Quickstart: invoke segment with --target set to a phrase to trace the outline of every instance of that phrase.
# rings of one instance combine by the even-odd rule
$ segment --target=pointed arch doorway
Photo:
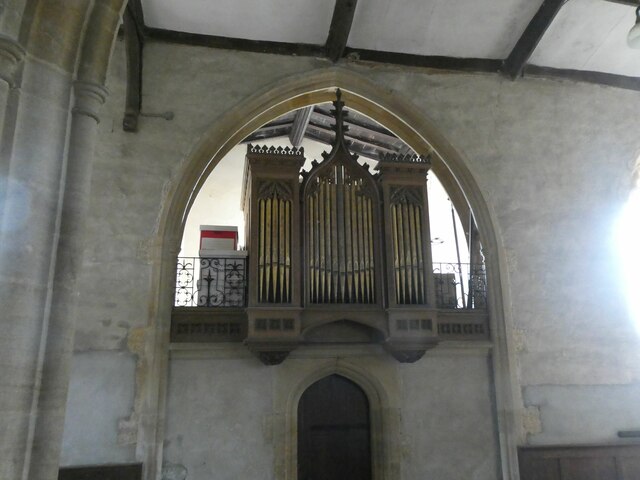
[[[355,382],[334,373],[314,383],[302,394],[298,407],[298,480],[332,479],[337,480],[372,480],[371,452],[370,417],[369,401],[364,391]]]

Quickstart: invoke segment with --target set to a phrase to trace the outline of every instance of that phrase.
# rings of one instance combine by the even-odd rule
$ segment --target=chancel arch
[[[359,76],[339,68],[334,68],[294,78],[260,92],[240,104],[221,118],[204,137],[185,163],[180,176],[170,194],[170,203],[162,219],[161,267],[157,270],[158,290],[158,319],[163,331],[170,330],[172,306],[168,299],[173,297],[175,282],[175,260],[182,231],[189,209],[205,179],[230,148],[260,126],[290,110],[333,100],[338,86],[342,90],[344,101],[352,108],[382,123],[395,133],[417,152],[431,155],[433,169],[446,186],[457,206],[462,201],[473,214],[483,244],[490,286],[487,301],[491,316],[489,326],[493,352],[493,366],[496,377],[496,415],[501,438],[501,451],[503,475],[507,479],[516,469],[515,449],[517,433],[514,418],[517,408],[515,402],[516,396],[512,390],[512,365],[508,347],[500,278],[500,250],[492,224],[491,215],[463,159],[429,120],[409,104]],[[166,354],[168,338],[164,336],[156,342],[157,354],[162,359]],[[419,318],[407,319],[406,326],[409,330],[417,320],[418,328],[428,328],[428,323]],[[273,363],[278,363],[287,356],[275,354]],[[165,387],[161,381],[157,386],[160,398]],[[412,357],[410,351],[400,361],[410,361]],[[163,361],[166,368],[166,359],[158,363],[161,375]],[[403,318],[399,318],[398,326],[404,327]],[[265,317],[267,326],[274,319]],[[283,191],[275,189],[275,195],[280,195]],[[285,324],[283,320],[279,325],[282,330]],[[341,319],[337,317],[328,319],[333,321]]]

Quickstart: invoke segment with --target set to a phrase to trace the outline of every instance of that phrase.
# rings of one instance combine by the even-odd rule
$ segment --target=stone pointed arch
[[[147,348],[150,353],[149,364],[152,368],[141,386],[147,411],[142,414],[157,421],[141,427],[141,448],[147,448],[146,462],[161,463],[163,413],[168,359],[169,332],[175,276],[175,262],[189,209],[207,177],[230,149],[259,127],[291,110],[333,100],[337,88],[341,89],[347,105],[381,123],[401,138],[419,154],[431,154],[433,171],[444,185],[461,215],[472,211],[482,242],[489,286],[488,301],[492,339],[492,353],[497,425],[500,442],[502,477],[506,479],[518,479],[517,444],[521,436],[519,417],[522,406],[517,382],[515,356],[511,343],[511,323],[508,317],[505,261],[493,214],[467,166],[468,162],[452,145],[431,119],[407,100],[396,94],[343,67],[330,67],[293,76],[264,88],[223,114],[202,137],[186,159],[171,188],[160,220],[153,281],[157,295],[151,303],[150,314],[156,332]]]

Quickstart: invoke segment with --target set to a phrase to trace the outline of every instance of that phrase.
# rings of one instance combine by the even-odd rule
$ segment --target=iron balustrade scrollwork
[[[457,263],[433,263],[436,303],[437,308],[450,309],[486,309],[487,300],[486,277],[485,265],[481,264]]]
[[[174,305],[178,307],[244,307],[246,303],[246,291],[247,287],[246,276],[247,257],[222,258],[211,257],[178,257],[177,262],[175,297]]]

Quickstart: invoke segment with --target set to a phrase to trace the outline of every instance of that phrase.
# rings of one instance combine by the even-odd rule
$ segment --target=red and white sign
[[[200,225],[200,256],[203,257],[224,251],[236,251],[238,243],[238,228],[234,226]]]

